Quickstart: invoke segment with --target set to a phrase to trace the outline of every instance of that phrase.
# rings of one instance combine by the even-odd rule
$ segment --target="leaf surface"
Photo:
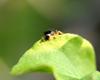
[[[24,55],[22,56],[18,62],[13,68],[11,72],[14,75],[19,75],[30,72],[48,72],[54,74],[55,79],[58,80],[80,80],[84,79],[85,76],[89,75],[95,72],[96,71],[95,58],[94,50],[91,44],[87,40],[83,38],[78,35],[67,33],[65,34],[64,34],[56,36],[56,38],[51,40],[43,41],[40,40],[35,43],[30,49],[26,51]],[[85,78],[86,80],[90,80],[87,78],[87,79]],[[97,78],[96,80],[98,80]]]

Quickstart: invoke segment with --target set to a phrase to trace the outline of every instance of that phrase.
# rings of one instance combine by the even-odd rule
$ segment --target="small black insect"
[[[45,32],[44,33],[44,38],[45,40],[49,40],[53,39],[58,35],[64,34],[60,31],[57,30],[53,31],[49,30]]]
[[[47,30],[49,31],[45,31],[44,34],[44,39],[46,40],[50,40],[50,37],[54,35],[54,31],[53,31]]]

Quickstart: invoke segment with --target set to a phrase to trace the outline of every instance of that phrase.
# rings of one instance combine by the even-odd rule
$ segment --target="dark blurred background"
[[[0,80],[44,80],[54,80],[51,74],[47,74],[45,73],[41,74],[39,73],[33,74],[29,74],[17,77],[12,77],[9,73],[9,72],[11,68],[18,60],[23,53],[32,46],[34,42],[41,38],[42,35],[45,30],[54,29],[52,30],[57,29],[63,31],[63,32],[74,33],[78,34],[84,37],[90,41],[93,45],[95,49],[97,60],[97,67],[99,71],[100,69],[100,25],[100,0],[0,0]]]

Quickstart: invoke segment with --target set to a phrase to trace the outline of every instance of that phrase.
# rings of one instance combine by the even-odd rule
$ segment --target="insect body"
[[[49,31],[44,32],[44,39],[46,40],[50,40],[54,34],[54,31],[53,31],[47,30]]]
[[[44,39],[46,40],[50,40],[56,38],[57,34],[58,35],[64,34],[60,31],[56,31],[58,30],[53,31],[47,30],[49,31],[44,32]]]

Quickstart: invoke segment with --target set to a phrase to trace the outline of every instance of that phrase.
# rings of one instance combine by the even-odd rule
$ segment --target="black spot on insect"
[[[55,39],[58,35],[62,35],[63,33],[61,31],[55,30],[56,31],[47,30],[49,31],[45,31],[44,34],[44,35],[41,40],[42,42],[45,41]]]
[[[44,34],[44,39],[46,40],[50,40],[50,37],[54,35],[54,31],[53,31],[47,30],[49,31],[45,31]]]

